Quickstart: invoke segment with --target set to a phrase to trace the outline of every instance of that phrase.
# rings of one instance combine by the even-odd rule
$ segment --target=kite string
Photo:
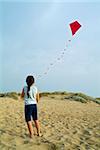
[[[69,44],[71,41],[71,39],[69,39],[66,43],[65,47],[63,50],[62,49],[59,57],[57,56],[54,61],[53,63],[52,61],[43,73],[38,75],[37,78],[39,79],[43,77],[44,75],[48,74],[48,73],[53,66],[55,66],[56,63],[63,59],[64,56],[69,46]]]
[[[50,63],[49,68],[48,66],[44,73],[41,74],[43,75],[38,75],[37,79],[38,78],[40,78],[45,75],[46,75],[51,68],[51,67],[55,65],[56,62],[62,59],[65,54],[65,52],[66,52],[70,42],[71,42],[71,39],[69,39],[66,44],[65,50],[64,48],[61,56],[60,54],[60,57],[57,57],[55,62],[54,60],[54,63]],[[70,23],[70,27],[72,32],[72,38],[73,36],[78,30],[81,26],[78,21],[73,21],[75,22]]]

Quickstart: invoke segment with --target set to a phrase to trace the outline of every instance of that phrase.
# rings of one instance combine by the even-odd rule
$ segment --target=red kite
[[[71,23],[70,26],[72,33],[72,37],[74,35],[81,26],[76,20],[75,22]]]

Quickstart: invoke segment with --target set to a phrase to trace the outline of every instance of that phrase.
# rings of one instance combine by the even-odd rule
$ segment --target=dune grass
[[[100,98],[98,97],[99,98],[94,98],[83,93],[78,93],[63,91],[64,92],[60,91],[56,91],[52,92],[42,92],[40,93],[40,97],[50,97],[52,99],[57,99],[55,97],[57,96],[61,99],[59,100],[64,100],[77,101],[82,103],[86,103],[90,101],[92,101],[98,104],[100,104]],[[14,92],[9,92],[7,93],[0,93],[0,97],[7,97],[12,98],[16,100],[18,100],[18,98],[20,95],[20,93]]]
[[[18,100],[19,93],[13,92],[9,92],[7,93],[0,93],[0,97],[7,97],[12,98],[16,100]]]

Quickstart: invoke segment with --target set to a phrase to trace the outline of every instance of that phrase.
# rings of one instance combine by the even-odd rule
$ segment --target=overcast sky
[[[96,97],[100,96],[100,3],[92,2],[83,2],[85,3],[73,2],[69,3],[69,2],[64,3],[50,2],[46,3],[46,2],[19,1],[13,2],[0,2],[0,11],[1,9],[0,18],[0,42],[0,81],[0,92],[13,91],[20,91],[25,83],[25,79],[27,75],[32,74],[36,77],[44,72],[51,62],[52,63],[59,56],[61,52],[65,47],[67,41],[71,38],[72,40],[68,46],[67,51],[62,60],[54,65],[50,70],[47,75],[45,75],[40,79],[36,79],[36,84],[40,91],[54,91],[61,90],[59,91],[82,92],[92,96]],[[69,29],[69,24],[75,20],[79,21],[82,26],[76,34],[72,38],[70,27]]]

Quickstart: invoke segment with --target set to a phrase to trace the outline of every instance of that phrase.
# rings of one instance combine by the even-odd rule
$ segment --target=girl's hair
[[[27,76],[26,81],[28,87],[27,91],[27,95],[29,99],[29,95],[30,87],[35,81],[34,77],[32,75],[28,75],[30,76]]]

